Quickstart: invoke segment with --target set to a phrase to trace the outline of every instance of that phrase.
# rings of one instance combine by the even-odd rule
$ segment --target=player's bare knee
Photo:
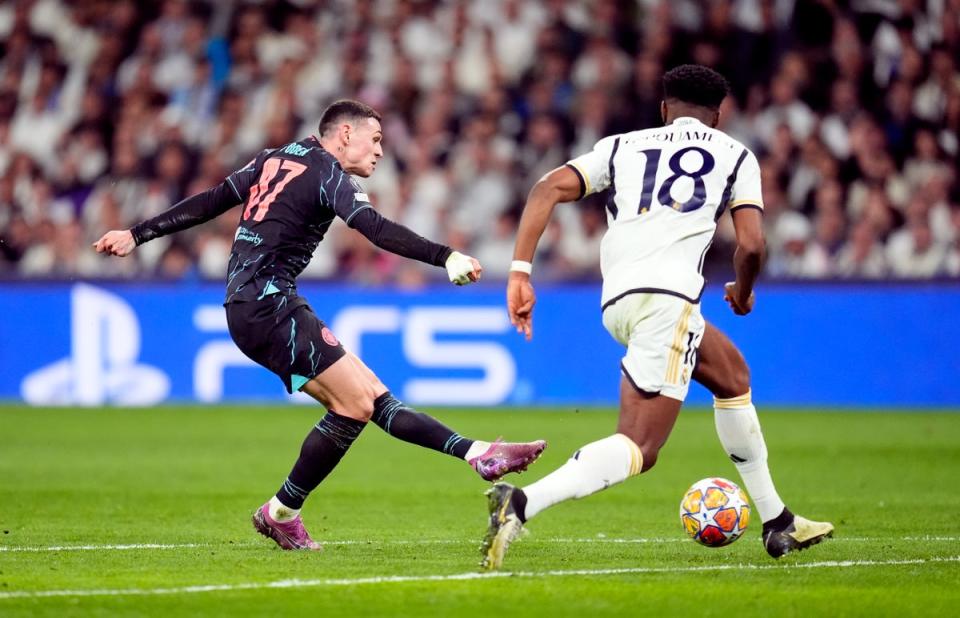
[[[751,379],[749,367],[742,355],[738,351],[731,373],[731,393],[726,397],[737,397],[747,393],[751,389],[750,379]]]
[[[364,394],[349,401],[344,401],[340,402],[341,409],[336,410],[338,413],[360,421],[366,422],[370,420],[374,410],[374,398],[369,392]]]
[[[371,392],[374,399],[378,397],[389,390],[383,382],[376,378],[375,377],[371,384]]]
[[[747,393],[751,387],[751,377],[749,367],[741,354],[738,351],[730,360],[722,381],[717,386],[717,392],[713,393],[716,398],[721,399],[726,399],[738,397]]]
[[[658,459],[659,447],[655,447],[650,445],[640,445],[640,447],[643,458],[641,469],[641,474],[651,469],[656,463]]]
[[[648,436],[632,428],[621,425],[618,429],[618,432],[630,438],[639,449],[643,458],[641,469],[641,473],[651,469],[656,463],[661,443],[657,443]]]

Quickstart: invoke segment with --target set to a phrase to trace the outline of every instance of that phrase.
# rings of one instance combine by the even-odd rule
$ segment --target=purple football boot
[[[496,481],[506,474],[513,472],[522,472],[537,459],[546,447],[547,443],[543,440],[525,443],[504,443],[501,439],[497,439],[486,452],[472,459],[468,462],[485,481]]]
[[[288,522],[276,522],[269,514],[269,503],[266,503],[253,514],[252,521],[255,528],[260,534],[272,539],[284,550],[321,550],[322,546],[311,539],[303,524],[302,519],[299,515],[294,519]]]

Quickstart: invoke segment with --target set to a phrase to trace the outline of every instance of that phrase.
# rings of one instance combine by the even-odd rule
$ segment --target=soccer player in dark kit
[[[446,269],[451,282],[460,286],[480,279],[482,268],[477,260],[420,236],[378,214],[352,175],[369,178],[383,154],[380,115],[366,104],[343,99],[330,105],[322,115],[318,135],[261,152],[256,158],[215,187],[180,202],[167,211],[128,230],[109,231],[93,245],[97,252],[126,257],[141,243],[204,223],[239,204],[243,205],[229,264],[225,305],[230,335],[244,354],[278,375],[289,392],[304,391],[327,408],[327,413],[306,436],[298,459],[277,493],[253,514],[253,526],[284,549],[321,549],[305,529],[299,513],[305,499],[336,466],[370,419],[396,438],[466,460],[486,480],[495,480],[508,473],[524,470],[544,450],[546,442],[513,443],[473,441],[462,436],[431,417],[402,404],[359,358],[346,349],[298,293],[295,282],[336,216],[384,250]]]

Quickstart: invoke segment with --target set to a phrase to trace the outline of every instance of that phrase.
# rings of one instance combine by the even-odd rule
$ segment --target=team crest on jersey
[[[328,345],[333,346],[339,346],[340,344],[336,337],[328,327],[323,327],[321,333],[322,338]]]

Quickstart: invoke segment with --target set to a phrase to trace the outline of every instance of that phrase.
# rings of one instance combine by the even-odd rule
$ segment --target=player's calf
[[[476,470],[484,480],[493,481],[508,473],[523,471],[538,458],[547,445],[543,440],[527,443],[506,443],[498,440],[493,443],[466,438],[429,415],[418,412],[396,399],[389,391],[378,397],[373,403],[372,421],[393,437],[465,460]]]
[[[330,411],[310,431],[302,444],[300,454],[291,471],[276,494],[253,515],[254,527],[262,534],[274,540],[285,549],[316,549],[303,527],[300,517],[300,509],[308,496],[336,466],[364,428],[366,423]]]
[[[464,459],[475,441],[462,436],[431,416],[415,411],[397,399],[388,390],[373,401],[373,412],[370,420],[390,435],[404,441]]]
[[[751,387],[751,377],[749,367],[741,352],[725,334],[710,323],[705,321],[704,333],[697,351],[696,364],[691,378],[707,388],[717,399],[732,399],[748,392]]]

